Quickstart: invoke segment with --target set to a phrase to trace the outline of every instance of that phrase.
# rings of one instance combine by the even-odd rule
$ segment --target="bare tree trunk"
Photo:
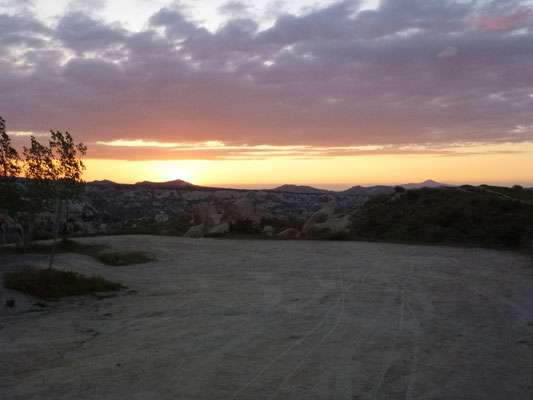
[[[26,228],[24,230],[24,225],[23,228],[23,246],[25,250],[29,249],[30,243],[31,245],[31,240],[33,233],[33,228],[34,224],[33,219],[36,216],[32,215],[31,216],[27,216],[28,219]]]
[[[63,240],[67,240],[69,237],[71,232],[69,230],[69,209],[68,205],[69,203],[68,199],[65,199],[64,201],[65,213],[65,217],[64,224],[62,228],[62,235],[61,235]]]
[[[14,227],[16,246],[18,249],[20,246],[20,244],[21,238],[19,234],[19,222],[18,217],[16,212],[13,217],[14,225]]]
[[[56,217],[54,223],[54,232],[52,249],[51,251],[49,263],[49,269],[52,269],[53,263],[54,258],[55,254],[57,239],[59,227],[59,223],[61,215],[62,205],[62,200],[58,199],[56,203],[55,216]]]

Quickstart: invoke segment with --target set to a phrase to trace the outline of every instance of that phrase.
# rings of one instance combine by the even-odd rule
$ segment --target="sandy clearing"
[[[99,274],[128,285],[131,290],[100,300],[90,297],[67,299],[44,311],[33,305],[35,300],[0,288],[0,399],[417,399],[533,399],[533,260],[514,253],[485,250],[353,242],[283,241],[190,239],[153,236],[113,236],[78,239],[86,243],[104,243],[116,250],[149,250],[158,260],[137,266],[107,267],[86,256],[61,254],[57,259],[58,267]],[[45,263],[43,256],[4,256],[0,257],[0,273],[26,264]],[[15,295],[18,301],[15,309],[4,308],[5,297]]]

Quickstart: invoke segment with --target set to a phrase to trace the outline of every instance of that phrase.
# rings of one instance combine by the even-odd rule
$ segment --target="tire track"
[[[285,385],[298,370],[304,365],[307,360],[316,350],[336,329],[340,322],[342,318],[344,313],[345,303],[345,296],[344,292],[343,283],[342,270],[339,265],[339,281],[341,293],[338,299],[337,304],[340,300],[341,307],[334,324],[332,328],[322,336],[321,340],[317,343],[302,357],[300,361],[286,376],[280,384],[278,388],[272,395],[268,397],[268,400],[271,400],[277,397]]]
[[[251,379],[247,382],[238,390],[233,394],[231,398],[234,399],[247,389],[254,383],[267,371],[284,358],[293,350],[305,341],[309,337],[321,328],[325,323],[330,315],[338,306],[341,302],[344,302],[344,299],[341,293],[334,305],[328,309],[328,310],[321,320],[310,330],[301,338],[288,348],[280,354],[268,364]],[[342,305],[342,309],[345,307]],[[341,277],[342,280],[342,274]]]
[[[395,335],[389,344],[386,357],[382,367],[382,370],[377,383],[372,393],[372,399],[378,399],[380,390],[382,389],[384,380],[392,364],[395,351],[398,340],[401,333],[403,329],[404,323],[404,316],[407,302],[405,296],[405,291],[414,269],[414,264],[411,260],[411,268],[403,282],[401,286],[400,294],[401,302],[399,313],[399,318],[398,327]]]

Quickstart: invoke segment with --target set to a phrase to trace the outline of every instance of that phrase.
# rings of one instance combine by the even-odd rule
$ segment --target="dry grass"
[[[88,277],[72,271],[61,271],[53,269],[23,269],[19,271],[8,273],[3,277],[3,282],[5,287],[27,293],[41,299],[49,300],[64,297],[82,295],[98,292],[104,292],[120,290],[125,288],[123,285],[109,281],[101,277],[97,276]]]
[[[94,257],[103,263],[108,265],[115,266],[121,266],[144,263],[149,262],[155,259],[149,254],[145,252],[139,251],[133,252],[125,252],[103,253],[95,255]]]

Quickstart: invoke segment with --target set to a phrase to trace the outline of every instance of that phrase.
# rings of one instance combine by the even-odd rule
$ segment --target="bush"
[[[434,189],[428,188],[409,190],[394,202],[389,201],[391,195],[383,197],[377,196],[366,203],[356,215],[354,223],[355,236],[359,239],[372,240],[386,240],[406,242],[454,244],[505,247],[516,247],[522,245],[524,235],[533,224],[533,201],[528,200],[528,196],[533,195],[533,191],[521,190],[492,186],[483,186],[477,187],[466,185],[459,188],[442,188]]]
[[[61,271],[53,269],[24,269],[19,271],[8,273],[3,277],[3,282],[5,287],[11,289],[20,291],[42,299],[49,300],[64,297],[89,294],[95,292],[102,292],[120,290],[126,288],[123,285],[109,281],[101,277],[96,276],[88,277],[72,271]]]
[[[136,252],[126,252],[104,253],[96,255],[95,258],[101,261],[102,263],[113,266],[120,266],[137,264],[149,262],[155,260],[150,254],[139,251]]]
[[[249,220],[240,220],[236,221],[230,225],[230,230],[232,233],[249,234],[253,234],[260,233],[260,228],[255,225],[253,221]]]
[[[75,253],[87,255],[94,257],[99,251],[103,250],[107,247],[103,245],[93,245],[83,244],[70,239],[64,239],[57,242],[56,249],[56,253]],[[49,254],[52,248],[52,244],[32,243],[28,248],[8,247],[2,248],[0,252],[5,253],[13,253],[15,254],[23,252]]]

